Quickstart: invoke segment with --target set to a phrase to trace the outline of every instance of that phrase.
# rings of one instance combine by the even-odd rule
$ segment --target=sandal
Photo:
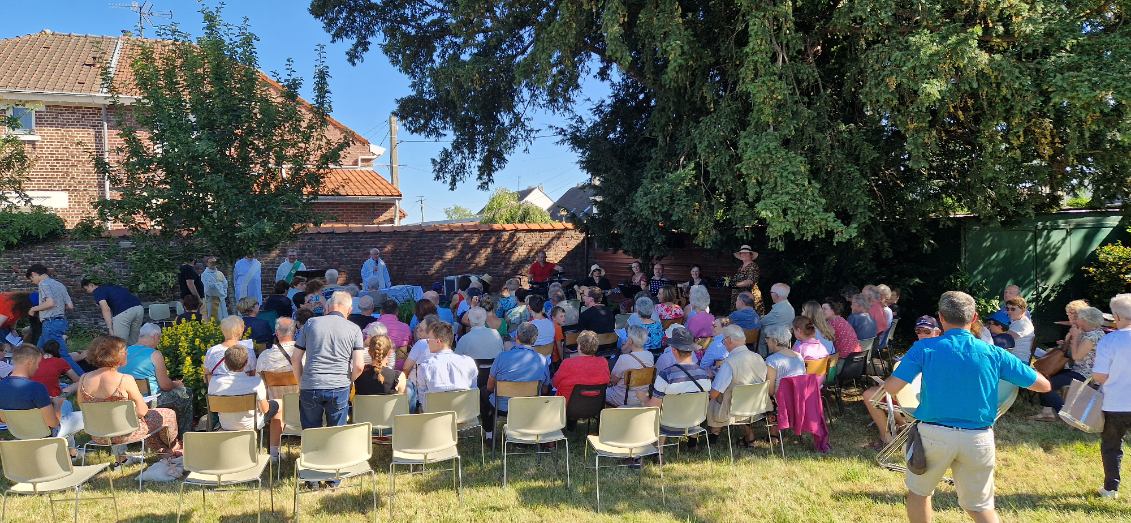
[[[1028,419],[1031,421],[1052,422],[1057,421],[1057,417],[1054,415],[1041,414],[1037,414],[1029,417]]]
[[[750,449],[754,448],[756,440],[752,439],[741,438],[738,443],[739,448],[746,448]]]

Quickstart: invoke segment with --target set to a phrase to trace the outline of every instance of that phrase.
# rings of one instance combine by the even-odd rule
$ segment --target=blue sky
[[[286,58],[293,58],[297,71],[309,79],[317,44],[326,44],[335,117],[374,143],[388,148],[388,118],[394,107],[396,98],[409,93],[409,80],[389,64],[385,56],[374,46],[361,64],[352,67],[345,59],[346,42],[331,43],[329,36],[307,10],[309,2],[301,0],[241,0],[228,2],[224,9],[224,20],[235,23],[246,16],[259,39],[258,48],[261,65],[265,71],[282,70]],[[129,5],[129,0],[4,0],[5,24],[0,27],[0,39],[47,30],[60,32],[117,36],[123,30],[134,30],[138,19],[129,9],[111,7],[112,3]],[[401,184],[408,224],[420,221],[419,196],[425,197],[425,220],[443,219],[443,208],[458,204],[477,211],[486,202],[490,192],[478,191],[474,180],[465,183],[454,191],[449,191],[446,184],[434,181],[430,161],[445,144],[410,142],[423,138],[407,133],[402,127],[399,133],[400,144]],[[574,153],[553,138],[536,139],[527,151],[513,155],[507,167],[495,178],[496,185],[511,188],[541,185],[552,198],[557,198],[569,188],[585,179]],[[154,11],[170,11],[184,30],[195,33],[200,29],[200,17],[196,0],[154,0]],[[560,123],[559,119],[546,115],[535,115],[535,121],[540,127]],[[386,164],[377,169],[388,178],[387,156],[377,160]],[[155,19],[155,23],[167,23],[169,19]],[[154,36],[150,28],[145,35]]]

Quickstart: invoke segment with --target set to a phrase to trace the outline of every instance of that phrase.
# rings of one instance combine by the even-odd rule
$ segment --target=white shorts
[[[976,430],[967,430],[920,423],[918,427],[926,453],[927,469],[922,476],[907,472],[905,484],[911,493],[922,496],[932,495],[938,482],[942,479],[948,468],[952,470],[959,506],[970,512],[980,512],[994,509],[994,471],[996,456],[995,440],[992,429]]]

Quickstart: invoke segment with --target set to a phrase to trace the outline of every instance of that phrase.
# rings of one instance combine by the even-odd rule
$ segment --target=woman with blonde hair
[[[238,316],[233,315],[225,318],[220,322],[221,331],[224,336],[224,340],[206,351],[203,361],[203,367],[206,384],[210,381],[213,375],[227,373],[245,372],[252,376],[256,367],[257,360],[252,340],[245,338],[246,328],[243,319]],[[241,343],[248,351],[248,364],[242,369],[228,369],[224,363],[224,355],[228,348]]]
[[[375,333],[368,338],[366,346],[371,362],[367,364],[362,372],[354,382],[355,390],[357,395],[378,395],[399,394],[403,393],[406,387],[406,380],[401,372],[394,368],[395,349],[392,340],[384,333]]]
[[[1070,337],[1072,342],[1064,346],[1065,353],[1071,360],[1068,367],[1048,377],[1051,387],[1050,391],[1039,396],[1042,407],[1042,412],[1029,418],[1038,421],[1057,421],[1057,413],[1063,406],[1064,401],[1059,392],[1061,388],[1070,385],[1073,380],[1084,381],[1091,377],[1093,364],[1096,358],[1096,346],[1104,334],[1102,327],[1104,321],[1103,312],[1096,308],[1086,306],[1077,309],[1073,329],[1077,329],[1078,334]]]
[[[1072,340],[1082,333],[1077,325],[1078,313],[1081,309],[1091,306],[1088,301],[1083,299],[1078,299],[1069,302],[1065,306],[1065,310],[1070,329],[1065,338],[1058,344],[1063,348],[1068,349],[1074,341]]]
[[[830,355],[837,351],[834,346],[835,334],[833,327],[829,323],[827,317],[820,303],[814,300],[809,300],[802,305],[801,316],[811,320],[816,330],[815,335],[816,339],[824,346]]]

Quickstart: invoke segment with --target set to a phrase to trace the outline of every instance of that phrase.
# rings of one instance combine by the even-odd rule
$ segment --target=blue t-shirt
[[[991,427],[997,418],[998,382],[1004,380],[1020,387],[1030,387],[1037,379],[1037,372],[1009,353],[978,339],[967,330],[954,328],[945,332],[942,336],[920,340],[913,344],[892,375],[909,383],[919,374],[923,375],[920,396],[920,404],[914,416],[923,421],[954,427],[973,429]]]
[[[511,381],[518,382],[539,381],[544,385],[550,383],[550,376],[546,358],[532,349],[521,345],[516,345],[510,349],[500,353],[496,357],[491,367],[490,374],[497,381]],[[508,398],[498,398],[498,410],[507,411]],[[494,392],[490,399],[494,402]]]
[[[760,318],[756,311],[752,308],[745,308],[747,309],[734,310],[729,316],[731,323],[735,324],[745,330],[756,329],[760,328]]]
[[[99,285],[95,289],[92,295],[96,303],[105,300],[111,310],[111,314],[115,316],[133,307],[141,305],[141,301],[126,289],[116,285]]]
[[[0,410],[21,410],[38,409],[51,405],[51,399],[45,386],[28,378],[16,376],[8,376],[0,380]]]

